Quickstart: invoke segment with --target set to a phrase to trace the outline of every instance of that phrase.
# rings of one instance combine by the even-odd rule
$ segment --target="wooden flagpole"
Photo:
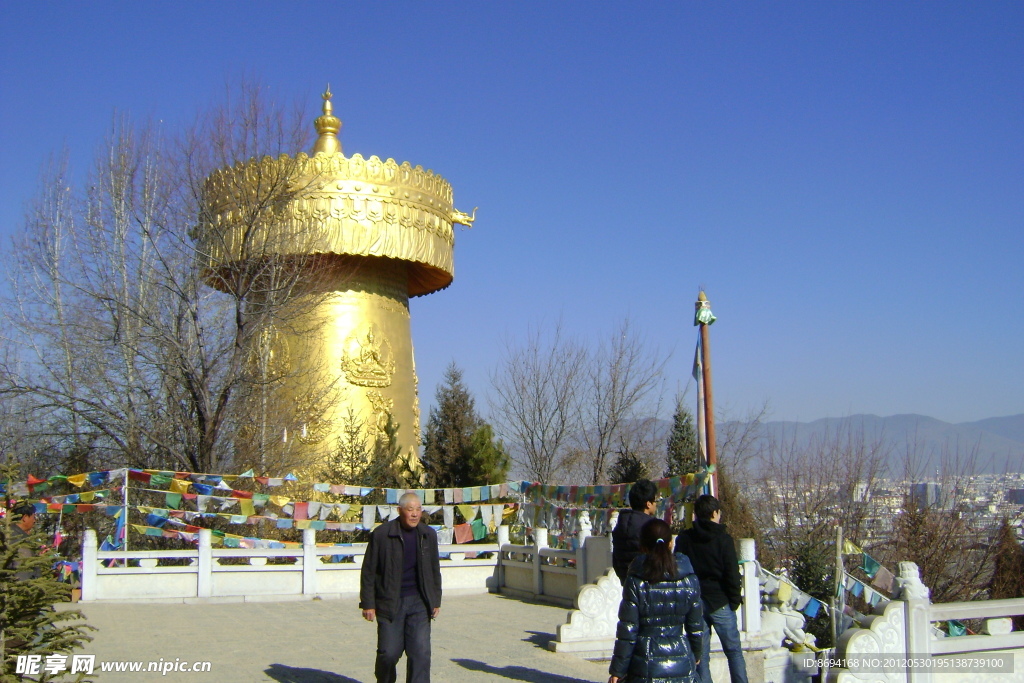
[[[712,377],[708,323],[698,321],[700,328],[702,360],[702,381],[704,392],[704,407],[705,435],[707,446],[707,456],[709,468],[713,468],[711,475],[711,494],[718,496],[717,457],[715,427],[713,406]],[[710,305],[704,292],[700,290],[695,307],[698,312],[704,308],[710,309]]]

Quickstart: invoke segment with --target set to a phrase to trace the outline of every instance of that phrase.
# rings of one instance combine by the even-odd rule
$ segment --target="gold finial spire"
[[[337,117],[333,116],[333,109],[331,101],[332,94],[328,83],[326,91],[321,95],[324,101],[323,108],[323,115],[315,119],[315,126],[319,136],[313,148],[313,154],[322,152],[328,154],[342,153],[342,146],[336,135],[340,130],[342,123]]]

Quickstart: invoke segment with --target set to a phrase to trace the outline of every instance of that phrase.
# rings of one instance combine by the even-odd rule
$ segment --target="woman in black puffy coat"
[[[686,555],[672,553],[671,529],[664,521],[655,518],[641,528],[640,545],[644,554],[637,557],[630,567],[624,587],[613,657],[611,662],[609,683],[693,683],[697,682],[696,665],[701,656],[703,622],[699,584]]]

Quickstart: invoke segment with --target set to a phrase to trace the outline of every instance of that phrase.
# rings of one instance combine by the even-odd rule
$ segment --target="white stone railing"
[[[548,531],[543,528],[534,529],[534,545],[515,545],[508,543],[508,527],[498,527],[498,542],[500,549],[498,580],[499,591],[506,594],[568,606],[575,606],[581,589],[585,586],[595,584],[612,568],[612,545],[610,536],[591,536],[587,527],[576,534],[576,550],[560,550],[547,547]],[[740,567],[743,584],[744,601],[738,614],[740,632],[759,633],[761,629],[761,606],[755,546],[752,539],[740,539],[740,558],[743,562]]]
[[[358,594],[365,544],[337,545],[316,545],[316,530],[305,529],[301,547],[292,549],[249,549],[212,547],[210,530],[200,530],[197,548],[187,550],[133,551],[99,551],[95,531],[87,529],[83,542],[82,569],[82,602],[134,600],[162,601],[223,600],[269,600],[327,598]],[[446,594],[478,593],[496,590],[498,544],[440,545],[442,580]],[[467,553],[492,553],[487,559],[467,559]],[[340,556],[343,561],[324,561]]]
[[[929,623],[940,621],[974,619],[984,619],[983,634],[940,638],[936,637],[934,631],[929,629],[929,652],[933,655],[945,655],[986,652],[1008,649],[1024,650],[1024,632],[1012,630],[1012,620],[1008,617],[1024,615],[1024,598],[1011,599],[948,603],[929,603],[928,618]],[[912,607],[915,601],[910,601]]]
[[[829,669],[825,678],[831,683],[851,683],[869,680],[895,683],[1024,682],[1024,632],[1012,631],[1012,616],[1024,615],[1024,598],[950,603],[930,603],[928,588],[921,583],[917,566],[909,562],[900,562],[900,600],[889,601],[879,613],[868,618],[861,628],[848,629],[840,638],[833,659],[850,663],[850,667]],[[984,619],[983,634],[945,638],[934,626],[938,621]],[[993,666],[994,662],[1001,662],[1003,667]]]
[[[548,547],[548,531],[543,528],[534,529],[534,545],[516,545],[508,543],[508,527],[503,526],[498,529],[499,560],[498,579],[498,591],[511,596],[543,601],[571,607],[581,587],[594,582],[611,567],[611,543],[609,537],[593,537],[586,528],[577,533],[577,550],[561,550]]]

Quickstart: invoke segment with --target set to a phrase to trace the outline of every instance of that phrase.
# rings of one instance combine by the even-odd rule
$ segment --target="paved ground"
[[[210,673],[109,673],[96,676],[99,681],[206,681],[220,683],[252,683],[263,680],[284,683],[372,683],[377,627],[362,620],[354,598],[340,600],[202,604],[77,604],[98,632],[82,652],[97,655],[97,663],[105,661],[211,661]],[[584,661],[570,655],[552,653],[544,648],[566,616],[567,609],[531,604],[495,595],[447,596],[433,630],[432,680],[436,683],[523,681],[533,683],[590,683],[607,681],[607,664]],[[399,664],[399,682],[404,680],[404,659]]]

